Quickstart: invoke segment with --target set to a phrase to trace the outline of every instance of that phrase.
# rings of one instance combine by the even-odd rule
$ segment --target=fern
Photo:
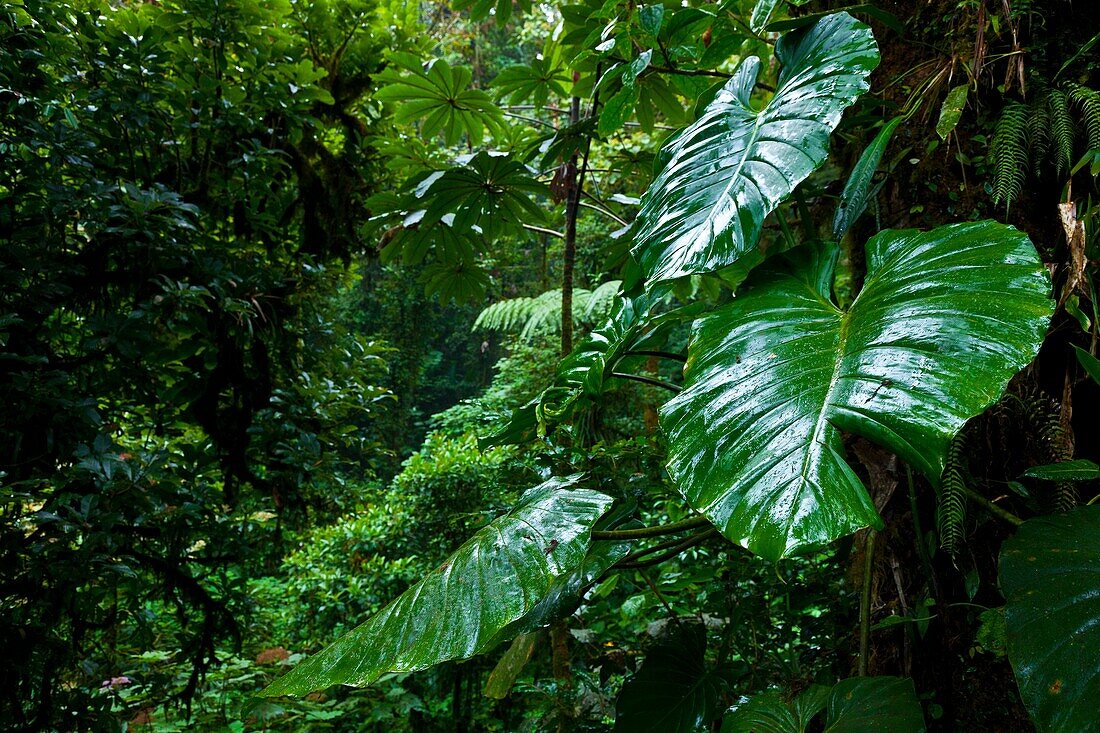
[[[1066,93],[1060,89],[1052,89],[1046,96],[1050,120],[1050,130],[1053,147],[1053,155],[1056,172],[1060,175],[1069,171],[1073,164],[1073,151],[1074,129],[1073,119],[1070,114],[1068,101]]]
[[[1025,417],[1031,425],[1043,449],[1045,461],[1052,462],[1068,461],[1073,459],[1073,450],[1071,440],[1061,421],[1060,411],[1056,403],[1036,389],[1032,389],[1021,395],[1020,400]],[[1075,482],[1057,482],[1054,487],[1053,503],[1056,511],[1061,512],[1067,511],[1077,506],[1079,498],[1078,490]]]
[[[1084,126],[1089,150],[1100,149],[1100,93],[1082,85],[1074,83],[1069,85],[1069,98],[1076,108]]]
[[[941,480],[940,500],[937,512],[937,524],[941,548],[954,560],[957,556],[964,537],[965,512],[966,508],[963,451],[965,442],[960,434],[949,445],[944,471]]]
[[[994,165],[993,202],[998,205],[1003,202],[1006,208],[1015,200],[1019,198],[1028,167],[1028,131],[1029,107],[1022,103],[1012,102],[1005,107],[995,127],[991,153]]]
[[[521,297],[504,300],[489,306],[483,310],[475,321],[473,328],[499,332],[517,332],[520,341],[529,342],[537,336],[561,332],[561,290],[551,290],[534,297]],[[594,323],[606,316],[621,285],[619,280],[605,282],[593,290],[578,288],[573,292],[573,314],[575,324],[581,325]]]
[[[994,166],[993,199],[995,204],[1005,203],[1006,208],[1019,198],[1029,168],[1038,172],[1049,160],[1058,176],[1068,176],[1074,162],[1074,140],[1079,136],[1085,139],[1089,149],[1100,149],[1100,92],[1076,83],[1068,83],[1059,88],[1041,90],[1030,105],[1013,101],[1006,105],[996,124],[991,144],[991,160]]]

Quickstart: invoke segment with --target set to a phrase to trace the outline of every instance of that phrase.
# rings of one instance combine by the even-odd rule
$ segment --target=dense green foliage
[[[828,0],[398,2],[394,0],[0,0],[0,548],[0,728],[15,730],[664,731],[1093,730],[1100,655],[1095,506],[1100,448],[1087,426],[1100,401],[1096,280],[1100,119],[1097,16],[1069,3],[898,0],[845,7]]]

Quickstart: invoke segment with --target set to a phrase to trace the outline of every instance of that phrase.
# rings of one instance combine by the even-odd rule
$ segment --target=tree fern
[[[1029,107],[1023,103],[1011,102],[1004,109],[995,127],[991,152],[995,168],[992,194],[995,205],[1003,203],[1007,207],[1015,200],[1019,198],[1028,168],[1028,122],[1030,114]]]
[[[949,445],[945,466],[941,481],[940,498],[937,514],[937,524],[941,547],[952,559],[956,558],[964,537],[965,512],[966,508],[963,449],[965,442],[960,434]]]
[[[501,332],[517,332],[521,341],[529,342],[537,336],[561,332],[561,290],[552,290],[533,297],[521,297],[504,300],[489,306],[480,313],[472,328]],[[605,282],[593,290],[578,288],[573,291],[573,311],[575,325],[589,324],[606,317],[621,284],[619,280]]]

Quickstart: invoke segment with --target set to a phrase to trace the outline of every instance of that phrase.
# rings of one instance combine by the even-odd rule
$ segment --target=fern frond
[[[519,340],[529,342],[538,335],[560,333],[562,300],[560,290],[551,290],[534,297],[520,297],[500,301],[485,308],[478,316],[472,330],[485,330],[501,332],[518,332]],[[616,280],[601,284],[594,291],[576,287],[573,293],[573,320],[576,325],[590,324],[606,317],[622,283]]]
[[[937,511],[937,524],[941,547],[952,559],[956,558],[964,537],[965,513],[966,507],[963,452],[964,442],[962,436],[958,434],[949,444],[944,471],[941,478],[940,499]]]
[[[1030,115],[1028,119],[1028,143],[1030,151],[1030,160],[1034,162],[1034,169],[1038,169],[1042,161],[1047,160],[1051,150],[1052,141],[1050,108],[1045,91],[1041,95],[1037,95],[1030,108]]]
[[[519,335],[520,340],[528,342],[539,334],[559,333],[561,328],[562,308],[562,294],[560,290],[552,290],[543,293],[534,299],[535,303]],[[574,292],[574,300],[583,299],[588,292],[577,288]]]
[[[1060,89],[1052,89],[1047,96],[1047,100],[1050,118],[1050,132],[1052,139],[1054,160],[1056,171],[1059,175],[1066,173],[1071,169],[1072,165],[1074,130],[1074,122],[1069,109],[1068,99],[1066,93]]]
[[[583,307],[583,319],[587,322],[592,323],[603,319],[608,315],[621,286],[621,280],[612,280],[601,284],[591,291]]]
[[[1032,427],[1043,449],[1045,460],[1052,463],[1073,460],[1072,442],[1061,421],[1061,412],[1057,403],[1035,388],[1021,395],[1020,400],[1025,417]],[[1074,482],[1057,482],[1054,487],[1053,503],[1056,511],[1062,512],[1067,511],[1077,506],[1079,498],[1078,489]]]
[[[1075,83],[1068,86],[1070,100],[1077,109],[1084,127],[1089,149],[1100,149],[1100,92]]]
[[[1019,198],[1028,168],[1028,122],[1030,114],[1029,107],[1023,103],[1012,102],[1005,107],[996,125],[991,145],[991,155],[994,165],[993,200],[995,204],[1005,203],[1006,209],[1015,200]]]

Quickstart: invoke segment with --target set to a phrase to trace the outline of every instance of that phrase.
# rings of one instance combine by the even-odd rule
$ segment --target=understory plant
[[[866,544],[883,525],[874,494],[847,454],[852,436],[884,448],[939,490],[952,444],[966,423],[1000,400],[1010,380],[1036,357],[1054,311],[1050,276],[1027,235],[995,220],[954,223],[928,231],[883,229],[864,244],[866,271],[855,299],[837,298],[843,241],[867,204],[874,172],[898,121],[888,122],[852,169],[829,227],[814,227],[800,187],[828,158],[830,139],[844,114],[865,92],[880,55],[869,27],[842,11],[786,23],[773,51],[780,70],[774,89],[758,87],[758,76],[772,61],[747,56],[720,88],[703,91],[695,121],[670,136],[657,155],[655,176],[627,233],[629,261],[609,319],[562,359],[554,384],[514,413],[483,445],[552,440],[556,430],[583,447],[584,429],[618,378],[645,382],[675,393],[658,410],[680,520],[664,526],[640,526],[652,509],[598,471],[567,473],[549,447],[544,479],[378,614],[272,683],[263,695],[301,695],[337,684],[367,686],[383,677],[483,654],[515,639],[505,658],[523,657],[524,636],[566,617],[608,578],[659,563],[719,536],[727,549],[775,561],[812,552],[858,532]],[[1100,506],[1030,519],[1006,545],[1001,563],[1008,651],[1028,710],[1041,730],[1090,731],[1098,722],[1093,701],[1100,689],[1100,600],[1095,542]],[[615,730],[693,731],[721,724],[723,731],[804,731],[819,714],[828,730],[924,730],[923,712],[911,679],[863,676],[801,690],[777,690],[729,704],[729,681],[705,663],[706,634],[681,623],[673,641],[655,646],[618,697]],[[417,220],[446,230],[488,220],[485,206],[450,220],[438,197]],[[682,385],[631,372],[653,357],[682,363]],[[620,92],[637,102],[639,69],[619,69]],[[471,164],[486,178],[505,162],[479,153]],[[690,331],[686,355],[679,354],[669,339],[676,327]],[[777,2],[762,1],[752,16],[760,31]],[[514,204],[498,226],[519,226],[526,207]],[[439,192],[440,176],[420,183],[421,193]],[[801,218],[797,235],[788,222],[794,198]],[[505,176],[521,190],[525,173],[517,166]],[[782,237],[762,237],[768,220],[775,219]],[[633,544],[664,535],[677,537],[637,550]],[[463,119],[446,121],[448,136],[458,135]],[[659,33],[662,20],[645,20]]]

